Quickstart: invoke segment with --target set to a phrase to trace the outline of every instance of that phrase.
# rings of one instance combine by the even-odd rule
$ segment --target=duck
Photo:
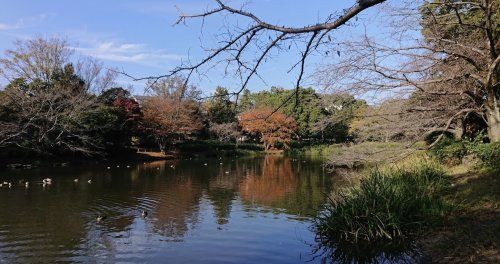
[[[209,164],[205,163],[204,162],[204,166],[207,166]]]
[[[52,184],[52,179],[48,178],[44,178],[46,179],[43,179],[43,183],[48,184]]]
[[[125,167],[130,168],[130,166],[128,165]]]
[[[98,215],[96,219],[97,221],[98,222],[102,221],[106,219],[106,216],[104,215],[99,215],[99,217]]]
[[[141,211],[141,216],[144,218],[148,216],[148,212],[144,210]]]

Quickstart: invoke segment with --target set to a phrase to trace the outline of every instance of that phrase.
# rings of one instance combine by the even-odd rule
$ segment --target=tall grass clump
[[[457,140],[447,137],[445,137],[440,141],[430,150],[430,154],[437,158],[441,162],[443,162],[452,165],[456,165],[461,163],[463,157],[467,155],[467,149],[465,141]]]
[[[444,192],[449,184],[447,177],[437,162],[421,158],[406,163],[401,167],[376,168],[372,170],[361,180],[359,185],[337,192],[319,216],[314,227],[322,241],[337,241],[337,243],[350,243],[391,241],[412,236],[422,231],[427,227],[438,222],[448,207],[442,198]]]
[[[491,168],[499,170],[500,168],[500,142],[494,142],[490,143],[468,144],[468,151],[480,160],[482,165],[488,168]]]

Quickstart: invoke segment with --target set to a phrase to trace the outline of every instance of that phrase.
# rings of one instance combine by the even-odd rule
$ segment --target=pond
[[[0,171],[0,183],[11,182],[12,186],[3,185],[0,189],[0,262],[70,262],[189,263],[321,263],[315,252],[315,234],[311,229],[312,219],[334,186],[345,184],[341,177],[333,177],[324,170],[320,161],[302,158],[298,159],[270,155],[265,157],[241,158],[206,158],[159,161],[138,164],[126,163],[100,163],[62,167],[8,170]],[[43,178],[52,178],[52,184],[42,185]],[[147,216],[142,216],[142,210],[147,211]],[[104,216],[104,220],[98,221],[98,216]],[[29,187],[22,181],[29,181]]]

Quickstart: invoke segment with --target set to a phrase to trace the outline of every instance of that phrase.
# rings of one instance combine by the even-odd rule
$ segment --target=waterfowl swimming
[[[52,179],[48,178],[44,178],[46,179],[43,179],[43,183],[48,184],[52,184]]]
[[[128,165],[125,167],[130,168],[130,166]]]
[[[104,215],[99,215],[99,217],[98,215],[96,219],[97,221],[98,222],[102,221],[106,219],[106,216]]]
[[[147,217],[148,213],[147,211],[143,210],[141,211],[141,215],[143,218]]]
[[[205,163],[204,162],[204,166],[207,166],[209,164]]]

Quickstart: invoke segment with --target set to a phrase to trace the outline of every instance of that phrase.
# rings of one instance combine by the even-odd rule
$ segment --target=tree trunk
[[[456,121],[456,126],[454,130],[456,131],[452,134],[454,134],[454,138],[457,140],[461,140],[463,138],[465,129],[464,119],[462,118],[458,118]]]
[[[493,101],[492,107],[488,107],[486,114],[487,118],[488,132],[488,136],[491,142],[500,142],[500,108],[498,100],[495,98]]]

